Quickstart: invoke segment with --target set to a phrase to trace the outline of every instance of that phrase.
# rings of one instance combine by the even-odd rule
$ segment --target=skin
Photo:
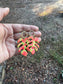
[[[23,31],[28,31],[33,30],[36,37],[38,37],[41,42],[41,40],[40,35],[41,37],[41,32],[40,32],[38,27],[33,25],[17,24],[6,24],[0,23],[0,63],[1,63],[15,55],[19,54],[21,54],[17,52],[18,50],[16,47],[16,41],[20,38],[21,34],[20,32]],[[10,12],[9,8],[5,7],[7,8],[0,8],[0,22],[7,14],[8,16],[9,10]]]

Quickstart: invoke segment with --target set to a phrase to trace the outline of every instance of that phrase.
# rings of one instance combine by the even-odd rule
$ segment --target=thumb
[[[7,7],[5,8],[0,8],[0,22],[7,14],[8,16],[9,10],[9,8]]]

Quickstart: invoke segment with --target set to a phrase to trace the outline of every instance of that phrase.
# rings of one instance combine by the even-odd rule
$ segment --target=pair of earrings
[[[21,33],[21,38],[18,39],[17,43],[18,45],[17,46],[19,53],[20,51],[22,55],[27,56],[29,51],[30,52],[33,54],[36,52],[34,51],[38,51],[39,45],[38,46],[39,40],[38,38],[34,36],[34,32],[32,31],[28,32],[24,31]]]

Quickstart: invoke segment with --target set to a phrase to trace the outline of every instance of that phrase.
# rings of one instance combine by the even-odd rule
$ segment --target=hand
[[[20,54],[16,51],[18,51],[16,47],[16,41],[20,38],[21,34],[20,32],[24,30],[24,31],[28,31],[33,30],[35,34],[35,36],[39,38],[40,42],[41,40],[40,35],[41,37],[41,32],[37,30],[39,30],[40,29],[36,26],[31,25],[19,24],[0,24],[0,63],[1,63],[6,60],[15,55]],[[0,22],[2,20],[4,16],[6,16],[9,12],[9,8],[0,8]]]

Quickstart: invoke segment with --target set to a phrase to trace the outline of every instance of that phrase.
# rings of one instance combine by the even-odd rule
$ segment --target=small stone
[[[43,81],[46,82],[45,78]]]

